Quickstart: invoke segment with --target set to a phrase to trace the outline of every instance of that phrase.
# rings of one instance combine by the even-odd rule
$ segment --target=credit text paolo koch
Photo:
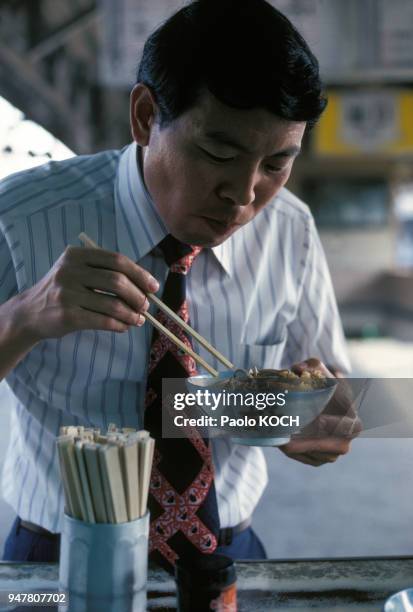
[[[174,417],[174,425],[177,427],[208,427],[212,428],[217,427],[254,427],[285,427],[300,426],[300,420],[299,416],[293,416],[285,415],[281,416],[273,415],[265,415],[261,414],[257,417],[245,415],[236,418],[225,415],[221,415],[218,419],[211,416],[203,415],[197,418],[189,418],[182,415],[178,415]]]

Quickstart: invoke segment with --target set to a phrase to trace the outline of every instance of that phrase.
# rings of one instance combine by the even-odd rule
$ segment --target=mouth
[[[225,219],[217,219],[205,216],[204,219],[215,229],[226,232],[237,227],[238,226],[242,225],[240,222],[233,218]]]

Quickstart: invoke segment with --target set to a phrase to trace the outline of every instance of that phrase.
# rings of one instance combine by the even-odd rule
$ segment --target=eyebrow
[[[227,145],[233,148],[237,149],[246,153],[252,153],[249,149],[240,143],[224,132],[216,131],[205,132],[205,137],[218,143]],[[293,145],[275,153],[269,155],[266,157],[273,157],[277,158],[284,157],[293,157],[297,156],[302,149],[298,146]]]

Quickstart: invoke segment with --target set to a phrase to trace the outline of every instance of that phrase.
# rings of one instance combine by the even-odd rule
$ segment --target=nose
[[[221,199],[230,200],[232,204],[240,206],[247,206],[253,203],[255,199],[255,192],[258,180],[256,168],[247,170],[244,168],[232,173],[232,176],[226,176],[219,189],[218,194]]]

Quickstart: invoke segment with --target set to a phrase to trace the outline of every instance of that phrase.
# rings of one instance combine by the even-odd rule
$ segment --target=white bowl
[[[386,600],[384,607],[384,612],[411,612],[413,609],[413,587],[399,592],[393,595]]]
[[[279,446],[287,443],[292,435],[298,433],[320,415],[334,394],[338,380],[333,378],[325,378],[325,387],[319,389],[304,391],[285,390],[282,385],[275,388],[268,388],[269,379],[254,379],[254,389],[244,388],[240,384],[233,393],[240,393],[244,396],[248,393],[258,394],[263,392],[280,393],[286,392],[285,397],[286,401],[284,406],[266,406],[262,411],[253,407],[225,406],[219,404],[214,412],[199,408],[202,413],[220,418],[223,414],[236,418],[248,415],[257,418],[261,415],[276,416],[299,417],[299,425],[284,426],[278,425],[264,427],[238,427],[231,434],[231,429],[217,426],[210,430],[213,435],[229,434],[233,442],[239,444],[257,446]],[[200,375],[188,378],[186,384],[188,391],[194,393],[200,390],[217,393],[224,384],[234,377],[234,371],[223,371],[216,377],[209,375]],[[290,381],[285,381],[287,388]]]

